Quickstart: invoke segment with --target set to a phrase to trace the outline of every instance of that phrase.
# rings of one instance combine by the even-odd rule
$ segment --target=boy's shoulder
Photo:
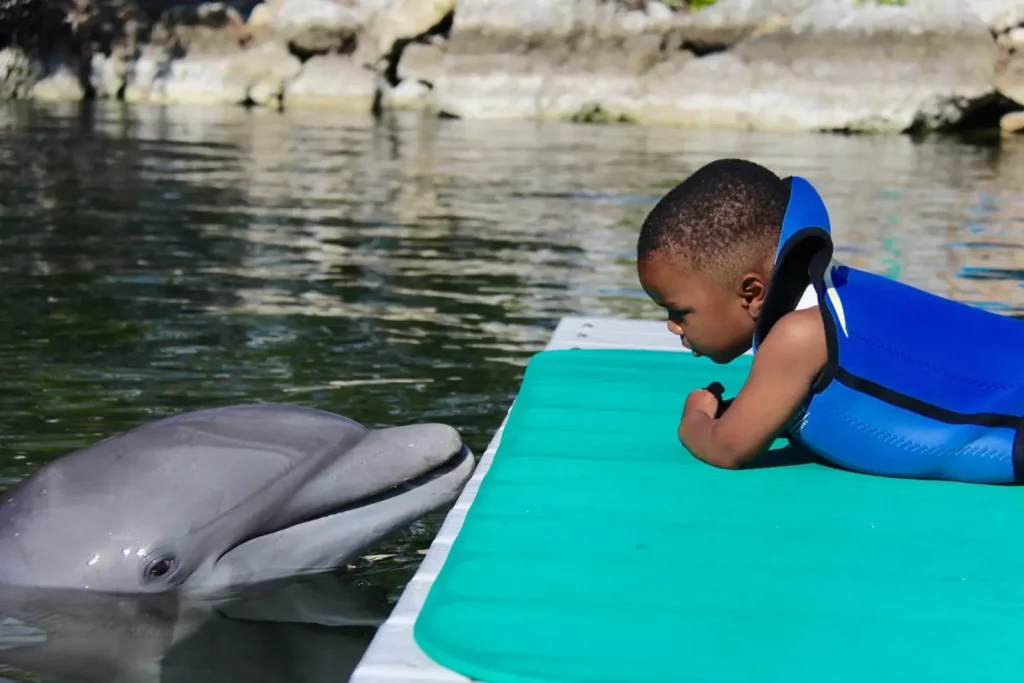
[[[755,355],[755,364],[759,359],[762,365],[767,362],[798,368],[821,367],[827,360],[827,347],[825,330],[820,308],[812,307],[793,311],[782,316],[771,328]]]

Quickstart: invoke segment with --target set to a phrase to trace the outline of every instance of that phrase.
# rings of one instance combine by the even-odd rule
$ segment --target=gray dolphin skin
[[[471,476],[476,462],[455,428],[432,422],[372,430],[341,415],[292,405],[258,404],[199,410],[152,422],[126,433],[73,452],[50,463],[0,497],[0,585],[89,591],[120,594],[174,594],[208,598],[228,597],[245,588],[277,580],[335,570],[390,533],[455,500]]]

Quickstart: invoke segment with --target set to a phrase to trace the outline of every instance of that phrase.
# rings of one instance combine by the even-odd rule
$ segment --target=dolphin
[[[198,410],[162,419],[57,458],[0,496],[0,584],[123,594],[171,594],[222,599],[250,586],[336,569],[382,538],[454,500],[470,478],[476,461],[456,430],[445,424],[427,423],[371,429],[351,419],[325,411],[285,404],[248,404]]]
[[[222,681],[324,683],[348,680],[366,650],[376,627],[383,623],[388,613],[386,589],[359,585],[346,575],[335,573],[289,579],[243,590],[227,600],[180,599],[171,594],[145,594],[125,595],[66,589],[45,589],[0,585],[0,680],[27,680],[25,673],[64,683],[211,683]]]

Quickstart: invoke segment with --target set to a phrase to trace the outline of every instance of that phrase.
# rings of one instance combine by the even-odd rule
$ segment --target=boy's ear
[[[755,272],[749,272],[742,275],[739,285],[739,292],[744,308],[747,309],[750,316],[756,319],[759,315],[763,306],[768,286],[767,280],[759,274]]]

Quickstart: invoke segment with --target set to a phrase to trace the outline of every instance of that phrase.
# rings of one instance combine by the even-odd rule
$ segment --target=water
[[[663,318],[638,287],[632,259],[638,225],[657,198],[696,167],[719,156],[743,156],[812,180],[829,202],[841,258],[948,296],[1017,316],[1024,308],[1024,144],[1013,141],[830,136],[575,125],[425,120],[413,114],[381,120],[322,112],[272,112],[226,108],[43,107],[18,104],[0,107],[0,359],[4,372],[0,406],[0,486],[13,483],[49,459],[155,418],[190,409],[243,401],[284,401],[340,412],[374,426],[432,419],[453,424],[477,453],[482,452],[514,397],[527,358],[542,347],[560,316],[576,314]],[[384,543],[349,569],[360,582],[387,590],[392,602],[415,569],[442,518],[439,512]]]

